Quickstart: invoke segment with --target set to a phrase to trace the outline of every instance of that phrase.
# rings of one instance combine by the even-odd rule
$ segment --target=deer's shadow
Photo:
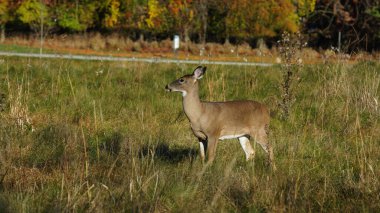
[[[140,150],[140,157],[144,158],[149,157],[170,163],[178,163],[183,161],[187,159],[193,162],[193,161],[198,155],[198,150],[197,150],[193,148],[181,148],[183,147],[170,148],[168,144],[166,143],[159,143],[156,145],[144,145]]]

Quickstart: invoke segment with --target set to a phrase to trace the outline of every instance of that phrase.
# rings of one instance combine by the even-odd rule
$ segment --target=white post
[[[173,42],[173,48],[175,56],[177,57],[177,50],[179,49],[180,45],[180,40],[179,35],[174,35]]]

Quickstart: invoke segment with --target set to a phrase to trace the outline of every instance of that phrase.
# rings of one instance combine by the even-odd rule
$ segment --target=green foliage
[[[79,19],[79,15],[77,9],[73,7],[69,7],[69,5],[68,5],[63,4],[58,7],[57,8],[57,15],[58,25],[64,29],[66,29],[70,31],[81,31],[86,29],[86,26],[80,23]]]
[[[297,12],[298,16],[303,17],[307,17],[315,10],[316,0],[297,0],[296,2]]]
[[[375,6],[371,8],[368,8],[366,11],[367,15],[368,14],[373,17],[373,18],[379,22],[380,20],[380,6]],[[379,40],[380,38],[380,31],[378,28],[376,32],[375,31],[375,35]]]
[[[0,0],[0,25],[2,25],[6,24],[9,18],[9,1],[7,0]]]
[[[65,4],[61,4],[56,6],[55,15],[56,13],[58,26],[64,29],[72,32],[83,31],[90,27],[94,24],[94,18],[96,8],[96,4],[94,3],[79,4],[79,1],[75,4],[69,3]]]
[[[380,19],[380,6],[374,6],[376,7],[369,8],[366,10],[366,14],[367,13],[376,18]]]
[[[39,0],[24,0],[18,8],[16,12],[20,20],[24,23],[29,25],[33,30],[37,31],[39,28],[42,22],[46,25],[52,25],[52,23],[50,19],[49,18],[49,10],[47,6]]]

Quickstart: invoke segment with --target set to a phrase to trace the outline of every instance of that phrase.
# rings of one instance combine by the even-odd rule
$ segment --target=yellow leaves
[[[146,20],[147,25],[149,28],[153,28],[155,26],[154,21],[159,15],[161,11],[158,0],[149,0],[148,3],[148,18]]]
[[[0,0],[0,24],[5,24],[7,22],[8,16],[8,0]]]
[[[316,0],[297,0],[297,12],[299,16],[304,17],[302,16],[307,16],[312,12],[316,9],[315,8]]]
[[[107,3],[106,8],[106,12],[104,20],[104,26],[108,28],[108,27],[111,28],[115,26],[117,24],[119,16],[119,10],[120,2],[117,0],[108,0]]]
[[[0,16],[1,16],[7,12],[8,2],[8,0],[0,0]]]
[[[294,32],[298,32],[298,17],[294,6],[290,0],[265,1],[259,0],[254,0],[247,2],[244,0],[239,0],[231,5],[230,9],[235,9],[227,17],[227,27],[231,34],[229,35],[245,37],[245,35],[256,37],[273,37],[283,31]],[[229,21],[230,17],[236,17]]]
[[[190,10],[189,13],[189,20],[192,20],[194,17],[194,10]]]

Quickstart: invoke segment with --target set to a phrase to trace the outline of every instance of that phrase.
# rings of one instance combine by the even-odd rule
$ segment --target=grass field
[[[16,58],[2,58],[0,62],[0,212],[207,212],[374,212],[380,210],[380,64],[366,62],[350,65],[341,63],[306,66],[299,71],[293,86],[294,97],[289,118],[285,120],[280,118],[280,111],[282,71],[280,66],[263,68],[253,67],[210,66],[201,83],[201,99],[214,101],[240,99],[253,99],[266,103],[272,111],[271,131],[270,138],[274,148],[277,171],[273,171],[266,166],[266,155],[258,146],[255,161],[245,163],[245,156],[237,140],[226,140],[218,144],[216,160],[213,165],[206,167],[202,165],[198,152],[198,144],[190,129],[190,125],[182,111],[181,94],[165,93],[164,86],[181,75],[192,72],[194,66],[157,64],[88,62]]]

